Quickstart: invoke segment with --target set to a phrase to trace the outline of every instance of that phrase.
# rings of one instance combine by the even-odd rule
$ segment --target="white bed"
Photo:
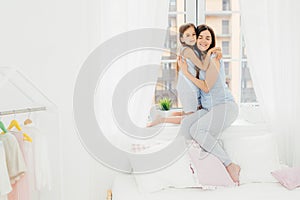
[[[140,193],[136,184],[135,179],[133,175],[118,175],[114,181],[112,188],[112,194],[113,200],[186,200],[184,199],[192,200],[196,200],[203,199],[208,200],[223,199],[238,200],[236,199],[249,200],[259,200],[261,199],[266,200],[270,199],[275,200],[300,200],[300,188],[297,188],[291,191],[286,189],[278,183],[253,183],[243,184],[237,187],[225,188],[219,188],[212,190],[203,190],[198,188],[188,189],[168,189],[162,190],[158,192],[148,193]]]
[[[193,188],[166,188],[153,192],[143,192],[140,188],[142,182],[133,175],[120,174],[114,180],[112,188],[112,200],[181,200],[186,199],[190,200],[203,199],[207,200],[218,199],[228,199],[232,200],[239,199],[268,199],[277,200],[281,199],[296,200],[300,199],[300,187],[290,191],[284,187],[271,176],[270,172],[280,168],[278,168],[279,165],[277,149],[274,149],[274,143],[270,142],[270,138],[262,136],[267,130],[265,124],[251,124],[243,120],[237,120],[232,126],[225,130],[222,136],[223,141],[227,139],[230,145],[240,144],[234,147],[230,147],[233,153],[240,152],[239,156],[236,157],[241,165],[243,173],[249,176],[243,176],[244,181],[240,186],[230,187],[210,187],[209,189]],[[159,137],[159,140],[164,140],[172,138],[171,136],[178,132],[179,126],[170,126],[165,129],[166,135]],[[258,169],[254,163],[264,163]],[[175,168],[175,173],[180,175],[184,174]],[[250,148],[254,148],[256,151],[254,157]],[[144,179],[144,184],[149,180],[155,182],[153,178],[151,179]],[[239,141],[233,141],[238,137]],[[247,144],[251,147],[246,148]],[[278,163],[277,167],[274,163]],[[172,172],[174,175],[174,167]],[[244,137],[246,133],[248,136]]]

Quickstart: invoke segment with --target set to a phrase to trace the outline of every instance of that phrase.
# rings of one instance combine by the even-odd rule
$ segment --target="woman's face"
[[[207,30],[205,30],[201,32],[200,33],[197,39],[197,46],[200,51],[207,51],[210,46],[212,42],[212,38],[211,33]]]

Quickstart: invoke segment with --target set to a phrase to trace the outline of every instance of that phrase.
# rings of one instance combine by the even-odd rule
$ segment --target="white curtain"
[[[300,28],[299,24],[300,12],[300,2],[297,0],[284,1],[280,0],[240,0],[241,6],[241,11],[242,29],[245,39],[248,58],[248,62],[258,100],[264,112],[266,119],[272,130],[277,136],[279,143],[280,157],[282,161],[291,166],[300,166],[300,148],[298,143],[300,140],[300,123],[299,119],[300,113],[300,54],[299,50],[300,46]]]
[[[100,25],[101,33],[100,40],[103,42],[117,35],[128,31],[145,28],[156,28],[165,29],[167,28],[168,18],[169,0],[112,0],[108,1],[101,1]],[[96,102],[95,109],[99,125],[105,134],[109,132],[108,139],[113,140],[113,144],[118,145],[122,145],[126,139],[123,133],[118,129],[112,116],[112,104],[111,106],[113,92],[118,82],[128,73],[132,70],[141,66],[152,64],[159,65],[161,61],[162,51],[139,50],[131,53],[118,59],[110,66],[102,80],[103,81],[99,86],[95,96]],[[128,111],[132,121],[138,126],[145,127],[153,99],[155,89],[155,85],[144,87],[136,92],[128,104]],[[141,74],[141,76],[148,76],[145,74]],[[142,34],[138,37],[144,37]],[[118,46],[114,46],[113,48],[118,48]],[[162,47],[164,43],[162,39]]]

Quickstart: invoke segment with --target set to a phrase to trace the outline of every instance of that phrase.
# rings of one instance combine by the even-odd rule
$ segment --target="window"
[[[229,62],[225,61],[224,64],[225,70],[225,74],[228,75],[229,75]]]
[[[239,0],[197,0],[198,4],[203,6],[199,6],[197,12],[202,14],[199,21],[196,23],[205,23],[212,27],[215,31],[216,37],[216,45],[222,48],[224,64],[225,64],[226,77],[226,81],[232,92],[237,102],[244,103],[257,103],[255,92],[253,86],[249,68],[247,61],[247,56],[246,47],[241,31],[240,25],[240,21]]]
[[[176,69],[176,55],[169,52],[176,52],[179,45],[178,36],[173,34],[174,32],[178,33],[178,27],[184,23],[189,22],[195,23],[197,25],[205,23],[212,27],[214,29],[216,36],[216,45],[222,48],[226,77],[226,82],[231,90],[237,102],[244,103],[257,103],[255,92],[253,86],[249,68],[247,61],[247,56],[246,47],[240,28],[240,21],[239,0],[169,0],[169,25],[170,35],[167,36],[166,45],[170,51],[164,54],[162,60],[162,70],[158,79],[158,83],[156,88],[155,97],[156,102],[161,98],[167,96],[173,100],[173,107],[180,107],[180,103],[177,99],[176,84],[177,84]]]
[[[158,103],[159,100],[164,97],[168,97],[172,99],[172,107],[180,107],[180,103],[178,102],[177,95],[176,87],[177,81],[176,69],[177,61],[177,56],[176,54],[179,40],[177,34],[179,26],[185,23],[186,17],[186,13],[185,6],[186,0],[169,0],[169,4],[168,27],[169,33],[166,37],[165,43],[165,47],[169,50],[163,53],[162,57],[162,61],[160,74],[158,78],[155,93],[155,103]]]
[[[246,47],[244,39],[244,37],[242,37],[242,57],[243,59],[247,59]]]
[[[229,34],[229,20],[222,20],[222,34],[227,35],[225,34]]]
[[[242,62],[242,75],[241,82],[242,80],[241,89],[241,102],[246,103],[256,102],[256,96],[253,88],[252,81],[249,69],[247,65],[247,62]]]
[[[169,7],[169,11],[171,11],[176,12],[177,11],[176,4],[177,6],[176,1],[177,0],[170,0]]]
[[[224,57],[228,57],[230,54],[229,45],[229,41],[222,41],[222,52]]]
[[[222,9],[223,11],[227,11],[231,9],[230,6],[230,0],[222,0]]]

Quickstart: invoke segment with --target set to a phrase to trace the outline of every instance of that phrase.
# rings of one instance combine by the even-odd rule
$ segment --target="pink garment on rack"
[[[26,141],[23,140],[23,136],[22,132],[12,132],[12,134],[16,137],[27,166],[27,172],[23,177],[23,178],[19,180],[19,181],[12,185],[13,190],[9,193],[8,198],[10,200],[30,200],[31,189],[30,188],[30,183],[29,179],[32,171],[28,166],[32,166],[33,161],[32,151],[27,150],[29,149],[31,145],[30,142]]]
[[[33,140],[32,145],[33,157],[34,163],[32,169],[34,169],[34,175],[35,179],[33,182],[35,186],[34,185],[34,190],[37,191],[46,190],[50,191],[52,187],[51,173],[50,166],[49,153],[48,146],[48,142],[46,134],[38,128],[36,127],[34,123],[33,123],[22,126],[22,130],[29,135],[32,139]]]

